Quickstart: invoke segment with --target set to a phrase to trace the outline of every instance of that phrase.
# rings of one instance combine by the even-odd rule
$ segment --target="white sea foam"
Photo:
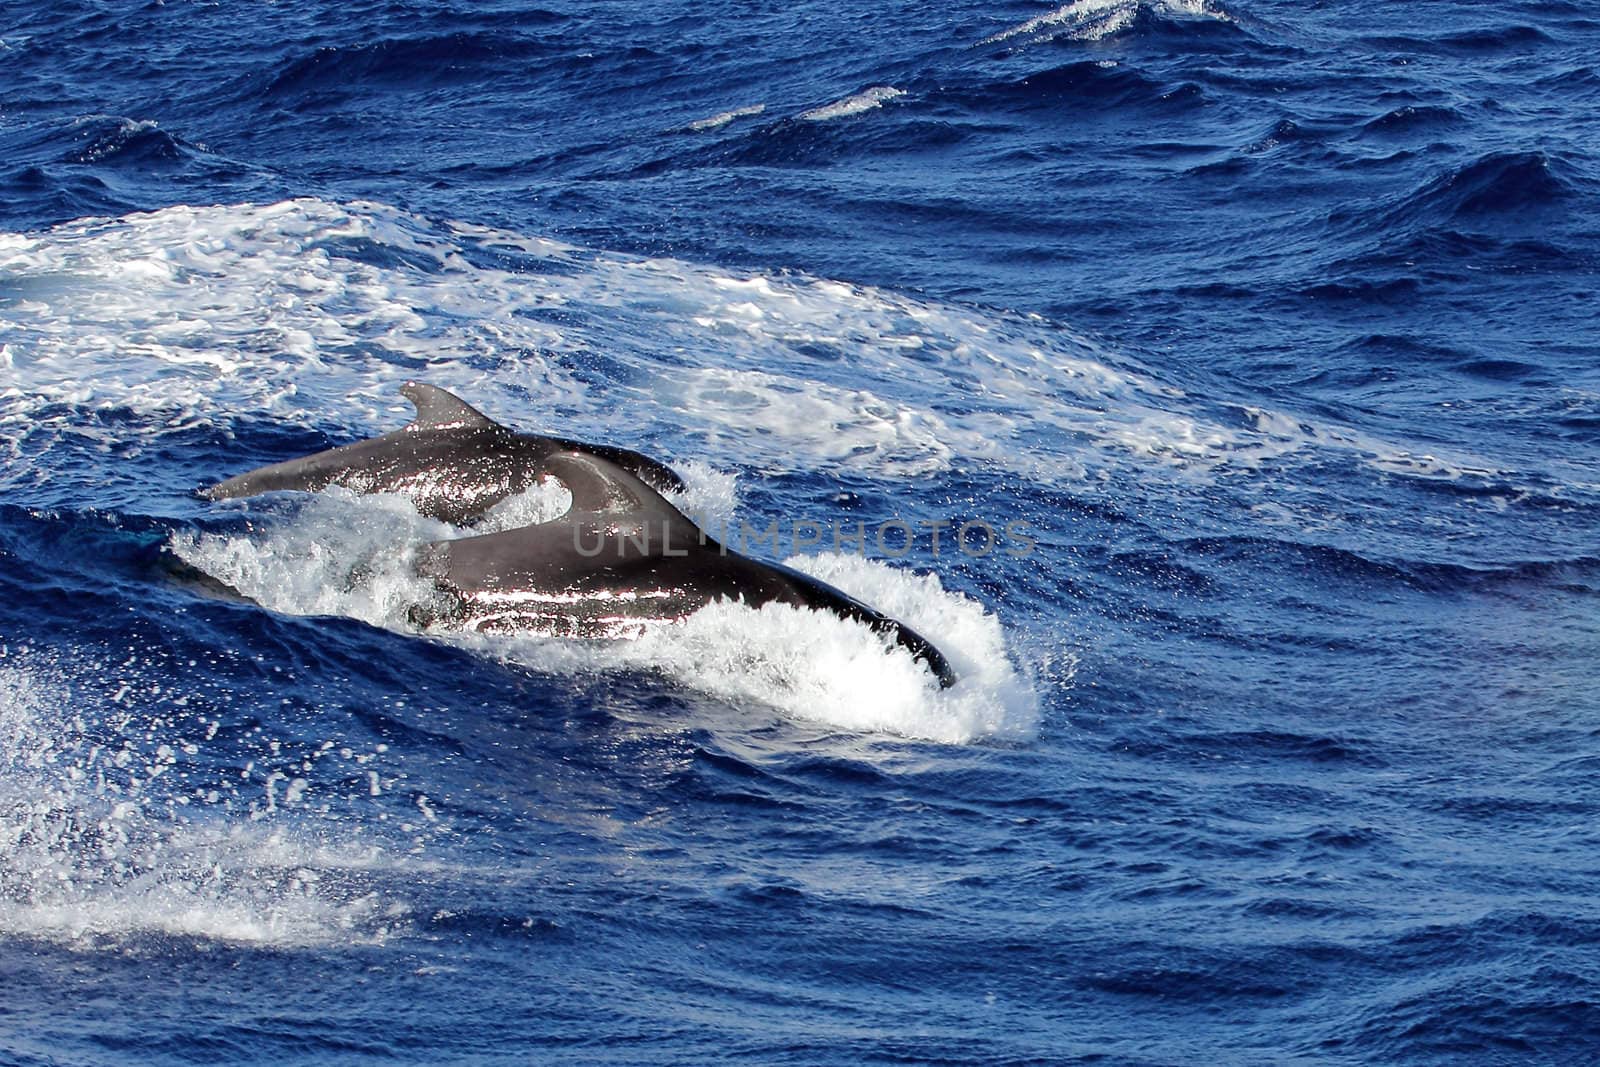
[[[1103,39],[1123,31],[1134,22],[1141,10],[1151,10],[1168,17],[1206,18],[1229,20],[1229,15],[1210,0],[1074,0],[1059,8],[1016,25],[986,38],[982,43],[989,44],[1020,38],[1043,41],[1062,37],[1086,41]]]
[[[137,661],[74,663],[13,647],[0,650],[0,932],[90,945],[155,933],[281,947],[384,940],[409,925],[409,905],[388,891],[398,860],[391,843],[336,823],[284,822],[276,814],[326,805],[331,776],[319,776],[314,765],[333,749],[311,749],[291,764],[292,774],[264,766],[232,769],[207,762],[218,726],[186,708],[187,699],[141,677]],[[383,768],[372,756],[343,751],[334,758]],[[103,693],[85,681],[105,673],[117,677]]]
[[[846,731],[872,732],[957,744],[980,740],[1027,741],[1038,733],[1040,700],[1032,680],[1014,665],[1002,625],[977,602],[944,589],[934,575],[918,575],[857,556],[797,556],[786,561],[897,617],[934,642],[945,653],[960,679],[952,688],[942,691],[924,666],[903,649],[863,627],[830,614],[770,605],[757,609],[729,602],[714,603],[680,624],[656,628],[635,641],[603,643],[502,639],[484,647],[488,654],[548,671],[587,674],[597,670],[652,669],[698,691],[745,706],[765,705],[795,719],[822,723]]]
[[[906,95],[904,90],[889,86],[873,86],[852,95],[822,106],[802,112],[798,117],[803,120],[818,122],[857,115],[880,107],[886,102]]]
[[[344,615],[376,625],[404,630],[411,607],[430,601],[432,585],[413,575],[412,563],[417,549],[428,542],[459,536],[459,530],[420,516],[407,498],[382,495],[364,497],[336,488],[299,499],[292,515],[277,522],[255,522],[239,534],[177,532],[169,545],[179,558],[268,609],[294,615]],[[543,510],[554,490],[537,489],[513,504],[507,512]]]
[[[564,514],[571,507],[571,493],[555,479],[546,479],[519,494],[506,498],[487,511],[474,528],[475,533],[494,533],[547,522]]]
[[[756,104],[721,112],[712,116],[691,122],[688,127],[691,131],[702,132],[720,128],[740,118],[753,116],[761,114],[765,111],[765,104]]]
[[[773,606],[756,609],[733,603],[715,603],[680,624],[657,626],[635,641],[591,642],[434,632],[431,636],[469,647],[489,656],[560,674],[652,669],[713,697],[759,703],[796,717],[821,721],[838,727],[957,743],[986,738],[1017,740],[1032,737],[1038,726],[1038,695],[1013,663],[1000,622],[975,601],[943,589],[937,579],[850,556],[815,556],[788,561],[899,618],[934,642],[948,657],[961,679],[954,688],[941,692],[923,664],[860,625],[823,613]],[[422,518],[400,498],[360,497],[337,490],[309,497],[277,521],[253,521],[240,533],[175,534],[170,547],[181,558],[272,610],[293,614],[341,614],[401,632],[416,632],[409,609],[435,595],[430,583],[413,575],[410,561],[422,541],[450,535],[449,529]],[[528,518],[552,508],[559,490],[536,490],[516,506]],[[708,496],[708,509],[724,506]]]
[[[943,418],[924,409],[884,399],[865,389],[846,389],[817,384],[804,391],[795,391],[789,378],[764,371],[706,368],[684,372],[663,383],[663,399],[706,414],[702,433],[730,443],[751,434],[787,439],[815,437],[812,455],[821,460],[844,464],[867,449],[877,458],[880,471],[893,476],[924,474],[946,469],[957,447],[969,456],[986,456],[995,452],[990,440],[947,423]]]
[[[39,234],[0,234],[0,277],[16,296],[0,313],[7,381],[0,388],[0,439],[14,455],[0,482],[59,477],[59,468],[31,468],[19,443],[57,437],[104,449],[94,417],[121,411],[139,415],[149,437],[258,419],[318,426],[346,439],[396,427],[410,417],[398,384],[417,376],[457,391],[508,424],[632,444],[678,464],[693,456],[721,469],[738,462],[770,471],[852,469],[874,477],[917,476],[976,463],[1037,478],[1103,481],[1130,467],[1142,483],[1160,476],[1192,481],[1331,446],[1379,469],[1413,464],[1408,449],[1285,413],[1205,403],[1055,324],[803,276],[730,271],[669,259],[635,259],[464,224],[439,225],[375,204],[299,200],[276,204],[173,209],[112,220],[82,220]],[[1492,464],[1440,454],[1441,469],[1478,470]],[[600,376],[589,368],[607,359],[621,372]]]

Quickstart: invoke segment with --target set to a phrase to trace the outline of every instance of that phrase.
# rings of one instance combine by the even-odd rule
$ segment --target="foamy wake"
[[[91,945],[150,935],[182,936],[280,947],[380,941],[409,926],[409,905],[386,892],[397,861],[395,845],[333,821],[281,820],[278,813],[328,811],[333,784],[359,765],[378,791],[387,769],[378,753],[319,746],[291,757],[264,744],[261,763],[221,767],[209,759],[219,724],[185,708],[188,699],[141,680],[133,661],[71,663],[33,651],[0,648],[0,932]],[[119,675],[115,691],[99,693],[97,675]],[[335,774],[318,773],[322,761],[341,765]]]
[[[625,257],[463,223],[437,224],[379,204],[300,200],[276,204],[173,208],[111,220],[81,220],[38,234],[0,234],[0,279],[15,298],[0,308],[0,448],[13,451],[0,484],[34,485],[59,473],[26,457],[47,454],[53,441],[103,448],[94,420],[111,417],[128,445],[144,447],[163,435],[260,420],[322,427],[346,440],[395,428],[411,417],[397,387],[413,376],[453,390],[505,423],[641,448],[676,464],[685,452],[723,466],[736,462],[771,470],[847,470],[889,480],[975,467],[1070,484],[1208,480],[1298,454],[1321,457],[1333,450],[1383,470],[1418,466],[1409,450],[1324,421],[1205,400],[1137,369],[1060,325],[806,276],[725,270],[672,259]],[[1487,466],[1474,457],[1420,457],[1437,478],[1456,477]],[[886,98],[870,90],[828,108],[869,106]]]
[[[904,650],[862,626],[831,615],[774,605],[756,609],[733,603],[714,603],[680,624],[659,626],[636,640],[607,642],[432,633],[491,657],[549,672],[575,674],[649,670],[716,698],[774,708],[784,714],[848,729],[963,744],[976,739],[1027,740],[1038,731],[1038,697],[1031,682],[1014,666],[1001,623],[978,602],[944,589],[938,580],[853,556],[800,556],[787,561],[909,624],[945,652],[961,679],[953,688],[941,691],[927,669]],[[435,595],[431,585],[410,571],[416,549],[424,542],[463,534],[420,517],[402,497],[361,497],[335,490],[301,498],[276,521],[252,521],[240,532],[175,534],[170,545],[176,555],[271,610],[292,614],[338,614],[401,632],[415,632],[409,609]],[[565,491],[541,486],[496,510],[506,528],[559,515]],[[727,515],[731,492],[726,483],[691,471],[690,497],[701,500],[701,517]]]

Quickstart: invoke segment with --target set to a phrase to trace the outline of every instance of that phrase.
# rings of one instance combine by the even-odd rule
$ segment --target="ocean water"
[[[1600,1055],[1600,10],[1573,0],[1288,3],[1283,0],[1096,0],[889,5],[382,0],[246,3],[0,3],[0,1063],[1584,1064]],[[409,378],[448,387],[506,424],[636,447],[675,465],[690,483],[682,503],[714,527],[777,531],[757,552],[785,558],[910,622],[947,652],[963,679],[950,691],[838,619],[724,604],[632,644],[419,634],[407,621],[416,546],[457,534],[394,499],[333,493],[207,504],[193,490],[229,474],[401,426]],[[541,489],[490,517],[503,529],[560,512],[561,493]]]

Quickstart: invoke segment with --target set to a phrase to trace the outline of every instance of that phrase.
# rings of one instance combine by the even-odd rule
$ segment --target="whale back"
[[[380,436],[248,471],[200,490],[200,495],[213,501],[276,491],[318,491],[337,485],[358,493],[395,493],[409,497],[422,514],[458,525],[475,521],[498,502],[527,489],[546,475],[545,462],[550,455],[573,450],[598,455],[667,491],[683,491],[684,483],[668,466],[640,453],[615,446],[591,444],[564,438],[514,433],[445,389],[409,380],[400,391],[414,405],[416,414],[403,428]]]
[[[681,618],[718,599],[739,600],[754,607],[773,602],[830,613],[865,625],[909,650],[945,688],[955,683],[956,674],[940,650],[913,629],[818,579],[782,565],[755,560],[718,545],[662,495],[628,471],[592,454],[569,452],[550,457],[546,468],[568,488],[574,498],[569,512],[552,522],[478,537],[432,543],[419,558],[418,571],[458,598],[460,614],[514,629],[514,618],[549,631],[555,615],[589,634],[604,632],[599,621],[622,617]]]

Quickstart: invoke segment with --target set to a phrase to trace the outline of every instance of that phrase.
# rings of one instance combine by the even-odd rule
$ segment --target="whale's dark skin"
[[[405,427],[382,436],[253,470],[199,491],[213,501],[277,491],[318,491],[336,485],[358,493],[396,493],[410,498],[421,514],[457,525],[472,523],[500,501],[526,490],[547,476],[546,462],[553,455],[572,452],[594,454],[626,470],[660,491],[681,492],[685,484],[673,471],[654,459],[627,449],[540,435],[520,434],[494,422],[451,393],[423,383],[405,382],[400,392],[416,406],[417,417]]]
[[[544,468],[564,484],[574,497],[570,511],[556,520],[520,529],[428,544],[417,556],[416,571],[436,585],[439,602],[413,613],[414,622],[485,632],[513,632],[565,637],[633,637],[652,624],[681,620],[720,598],[755,606],[773,603],[826,611],[862,623],[908,649],[947,688],[957,679],[945,655],[915,631],[826,583],[788,567],[754,560],[719,545],[648,485],[628,471],[595,453],[569,452],[547,457]]]

